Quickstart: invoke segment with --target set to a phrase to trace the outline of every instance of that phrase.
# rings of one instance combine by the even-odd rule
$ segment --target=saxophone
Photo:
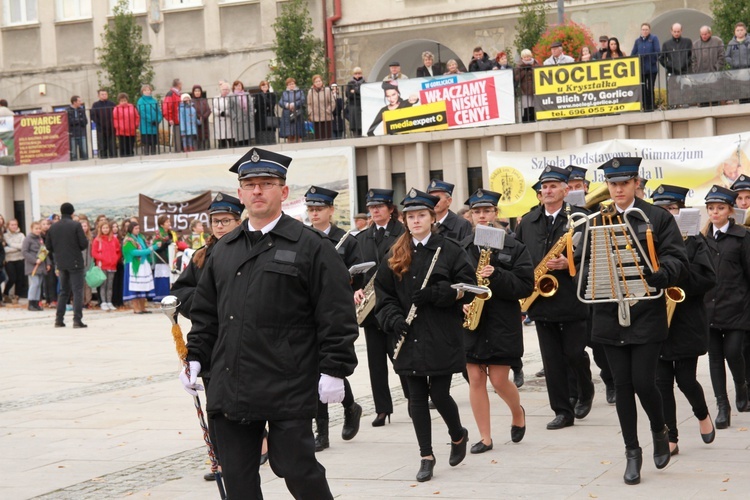
[[[356,306],[357,323],[361,325],[365,320],[374,307],[376,302],[374,284],[377,273],[377,271],[368,282],[363,290],[364,298],[360,304]]]
[[[546,297],[550,297],[554,295],[558,288],[558,281],[555,276],[548,274],[549,270],[547,266],[548,261],[559,257],[566,248],[569,235],[567,231],[552,247],[540,262],[534,269],[534,290],[530,296],[521,300],[521,311],[526,313],[533,303],[539,296]]]
[[[484,294],[477,294],[470,304],[463,323],[463,328],[473,331],[478,327],[479,322],[485,301],[491,298],[492,294],[491,291]],[[491,248],[485,248],[480,251],[476,273],[477,285],[488,287],[490,282],[489,278],[481,277],[481,271],[485,266],[489,265],[491,254]]]

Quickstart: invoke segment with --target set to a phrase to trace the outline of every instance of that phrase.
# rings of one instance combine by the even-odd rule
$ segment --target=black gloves
[[[452,305],[455,301],[457,297],[457,292],[451,288],[449,281],[442,281],[420,290],[415,291],[412,296],[412,302],[418,307],[425,304],[431,303],[440,307],[446,307]]]
[[[428,303],[432,303],[434,301],[432,287],[428,286],[423,289],[419,289],[412,293],[412,303],[418,307]]]
[[[645,278],[648,285],[658,290],[668,288],[668,277],[663,270],[659,270]]]
[[[404,318],[400,318],[395,321],[394,326],[394,335],[396,336],[397,340],[409,333],[410,327],[406,322]]]

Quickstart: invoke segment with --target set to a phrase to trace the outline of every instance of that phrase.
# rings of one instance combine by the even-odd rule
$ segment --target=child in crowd
[[[121,246],[117,238],[112,232],[112,225],[107,219],[103,219],[99,223],[96,230],[97,234],[91,245],[91,253],[96,263],[104,272],[106,276],[106,281],[100,286],[100,309],[107,311],[117,310],[112,301],[115,275],[117,270],[117,266],[119,261],[122,256]]]
[[[181,97],[181,101],[179,107],[180,130],[182,138],[182,145],[183,151],[195,151],[195,147],[197,136],[197,114],[189,94],[183,93]]]

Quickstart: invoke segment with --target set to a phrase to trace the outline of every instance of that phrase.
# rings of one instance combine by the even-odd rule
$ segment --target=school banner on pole
[[[184,201],[164,202],[139,193],[138,213],[142,231],[150,233],[158,230],[158,219],[162,216],[167,216],[171,222],[172,230],[179,232],[188,231],[193,220],[198,219],[206,226],[209,224],[208,211],[212,201],[211,191],[206,191],[198,196]]]
[[[602,164],[614,157],[641,157],[640,176],[647,180],[645,190],[647,199],[660,184],[669,184],[690,188],[686,206],[702,206],[704,197],[713,184],[730,187],[740,174],[750,174],[750,131],[743,134],[701,138],[657,140],[615,140],[599,142],[574,148],[543,152],[509,152],[491,151],[487,153],[490,184],[488,188],[501,194],[499,205],[502,217],[513,217],[522,216],[538,203],[535,193],[531,187],[536,182],[545,166],[551,165],[563,168],[573,164],[587,169],[587,178],[591,183],[590,192],[604,182],[602,171],[596,169]]]
[[[49,114],[19,115],[14,117],[14,130],[15,154],[16,165],[23,165],[58,162],[70,160],[69,148],[68,123],[67,113],[53,113]]]
[[[551,66],[542,66],[534,69],[535,94],[534,99],[537,120],[569,118],[611,114],[641,110],[640,61],[638,57],[633,57]]]
[[[363,135],[380,135],[430,131],[513,123],[515,119],[513,72],[508,70],[469,73],[364,84],[361,89]]]

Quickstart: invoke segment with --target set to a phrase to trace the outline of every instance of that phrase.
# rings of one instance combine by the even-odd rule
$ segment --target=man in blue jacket
[[[643,23],[641,26],[641,36],[637,38],[632,49],[631,56],[639,56],[641,64],[641,84],[643,108],[644,111],[653,111],[654,107],[654,85],[658,72],[658,66],[657,62],[660,51],[660,44],[657,36],[651,34],[651,27],[649,23]]]

